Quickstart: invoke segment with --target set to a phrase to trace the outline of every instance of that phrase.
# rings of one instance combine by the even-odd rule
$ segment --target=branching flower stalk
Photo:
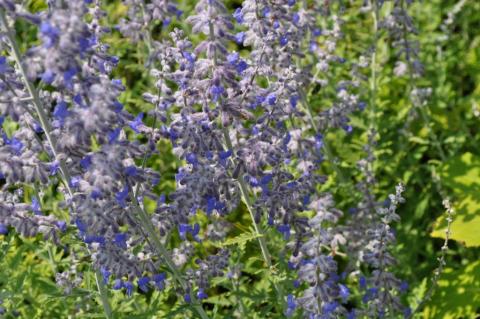
[[[40,98],[36,89],[32,83],[28,80],[26,71],[21,61],[19,48],[9,27],[3,9],[0,12],[0,23],[10,43],[12,50],[12,54],[18,67],[30,95],[32,104],[33,104],[42,128],[49,143],[53,154],[59,163],[60,171],[63,183],[70,196],[73,197],[73,191],[70,185],[71,176],[63,160],[59,157],[54,136],[50,133],[52,129],[41,104]],[[137,211],[143,227],[153,241],[155,250],[164,261],[175,279],[185,291],[189,291],[185,281],[170,258],[168,252],[159,239],[147,214],[139,207],[137,202]],[[107,318],[112,318],[112,311],[108,299],[108,292],[105,286],[104,280],[100,270],[95,268],[95,279],[103,308]],[[196,302],[196,298],[193,295],[191,296],[193,309],[198,313],[200,317],[206,319],[208,317],[202,307]],[[131,201],[136,203],[136,197]]]
[[[335,158],[329,143],[325,137],[323,140],[323,148],[328,161],[330,162],[339,179],[342,184],[347,184],[347,179],[338,165],[336,158]],[[311,126],[316,134],[319,134],[318,126],[315,122],[311,108],[306,96],[304,92],[301,89],[300,94],[301,100],[307,113],[308,119]]]
[[[370,120],[369,126],[371,131],[376,131],[376,107],[377,85],[377,56],[379,36],[378,21],[379,10],[377,4],[377,0],[372,0],[370,5],[372,6],[371,12],[373,23],[372,29],[373,35],[373,40],[371,58],[370,66],[371,70],[370,85]]]
[[[415,309],[411,312],[407,319],[411,319],[416,314],[420,312],[425,305],[431,298],[435,290],[438,286],[438,282],[443,272],[446,265],[446,255],[448,251],[448,245],[451,235],[451,226],[453,222],[453,216],[455,212],[451,204],[449,199],[444,199],[443,204],[446,210],[446,217],[447,225],[445,231],[445,239],[443,244],[441,248],[440,256],[438,258],[438,267],[434,271],[430,288],[426,292],[424,297],[419,303]]]
[[[191,299],[191,305],[197,313],[202,319],[207,319],[209,318],[202,306],[197,300],[193,293],[188,293],[189,289],[188,283],[177,268],[175,264],[171,259],[170,254],[167,249],[162,243],[147,213],[139,204],[137,198],[133,196],[133,192],[131,189],[130,194],[130,198],[136,211],[139,221],[147,235],[147,239],[153,248],[166,264],[176,282],[181,286],[182,290],[189,294]]]
[[[8,39],[11,46],[11,51],[21,75],[30,95],[32,104],[33,104],[46,137],[51,147],[52,152],[59,162],[61,173],[63,177],[63,182],[70,195],[73,196],[73,193],[69,185],[70,175],[62,159],[58,158],[56,147],[56,142],[54,138],[50,133],[51,129],[50,124],[46,118],[46,115],[43,110],[38,93],[33,84],[28,80],[26,71],[21,61],[19,49],[12,32],[7,22],[4,10],[0,8],[0,24],[4,31]],[[112,318],[112,310],[108,298],[108,293],[101,277],[100,271],[96,269],[95,274],[95,278],[102,305],[106,316],[108,319]]]

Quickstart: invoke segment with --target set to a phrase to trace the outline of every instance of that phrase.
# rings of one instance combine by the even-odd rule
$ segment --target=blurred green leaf
[[[480,261],[476,261],[462,268],[457,270],[450,268],[445,269],[438,283],[438,286],[434,293],[430,302],[428,302],[423,312],[423,318],[441,318],[446,319],[469,318],[478,318],[478,312],[477,311],[480,306]]]
[[[455,212],[451,229],[451,238],[461,242],[468,247],[476,246],[480,246],[480,237],[478,233],[480,229],[480,200],[479,196],[480,184],[480,159],[476,158],[472,153],[466,153],[461,156],[453,158],[442,165],[440,172],[440,176],[444,184],[452,189],[455,196],[453,203]],[[436,220],[431,236],[445,238],[445,231],[447,224],[444,214]]]

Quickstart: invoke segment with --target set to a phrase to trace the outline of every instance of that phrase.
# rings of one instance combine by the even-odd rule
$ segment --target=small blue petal
[[[200,300],[208,298],[208,296],[204,291],[204,289],[200,288],[198,292],[197,293],[197,298]]]
[[[114,290],[118,290],[122,289],[124,285],[123,284],[122,280],[120,279],[116,279],[114,282],[113,288]]]

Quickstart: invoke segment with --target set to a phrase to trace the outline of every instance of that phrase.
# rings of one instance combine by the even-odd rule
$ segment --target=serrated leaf
[[[254,233],[248,232],[244,233],[243,233],[238,236],[231,238],[227,239],[225,242],[216,244],[220,247],[223,247],[231,245],[238,245],[243,249],[247,242],[253,240],[254,240],[262,236],[262,235]]]

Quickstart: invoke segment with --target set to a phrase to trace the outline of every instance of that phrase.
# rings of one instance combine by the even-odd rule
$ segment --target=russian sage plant
[[[62,247],[64,237],[72,236],[93,267],[106,317],[113,318],[108,289],[124,290],[127,296],[154,289],[175,295],[179,303],[189,306],[197,317],[210,317],[203,306],[222,278],[242,280],[242,265],[235,262],[238,251],[228,244],[234,227],[228,217],[241,211],[247,212],[250,238],[256,241],[262,268],[271,279],[275,300],[274,316],[321,318],[392,317],[410,312],[400,299],[408,286],[394,275],[395,258],[390,250],[395,241],[394,223],[401,220],[396,208],[404,201],[402,184],[386,200],[377,198],[374,191],[379,188],[374,172],[375,118],[371,117],[369,137],[357,167],[362,180],[356,183],[338,162],[328,133],[341,131],[348,136],[354,130],[350,115],[363,116],[362,110],[375,107],[376,38],[386,29],[399,58],[394,72],[399,76],[410,72],[412,78],[421,75],[417,44],[411,39],[416,30],[408,12],[409,1],[392,0],[390,14],[384,18],[378,16],[385,1],[366,1],[360,8],[333,1],[245,0],[233,10],[220,0],[199,0],[191,13],[172,1],[124,0],[125,14],[114,29],[107,25],[108,15],[101,0],[68,1],[50,0],[46,9],[35,14],[13,0],[0,0],[0,96],[0,234],[14,230],[26,237],[40,233]],[[129,88],[126,81],[115,77],[120,60],[107,43],[114,34],[134,45],[144,46],[148,56],[142,69],[150,84],[141,95],[149,111],[135,114],[120,101]],[[343,15],[347,9],[375,15],[374,45],[358,56],[358,61],[347,61],[342,55]],[[167,150],[157,147],[168,143],[180,164],[174,176],[175,188],[165,195],[157,185],[170,176],[154,169],[149,160]],[[332,180],[361,198],[347,215],[337,206],[326,180]],[[83,280],[73,263],[70,269],[56,275],[57,282],[68,293]],[[30,43],[14,32],[19,23],[36,32],[36,39]],[[42,207],[45,195],[55,192],[58,210]],[[320,107],[312,101],[319,95],[326,98]],[[369,82],[368,67],[372,67],[373,81]],[[272,242],[281,238],[281,248]]]

